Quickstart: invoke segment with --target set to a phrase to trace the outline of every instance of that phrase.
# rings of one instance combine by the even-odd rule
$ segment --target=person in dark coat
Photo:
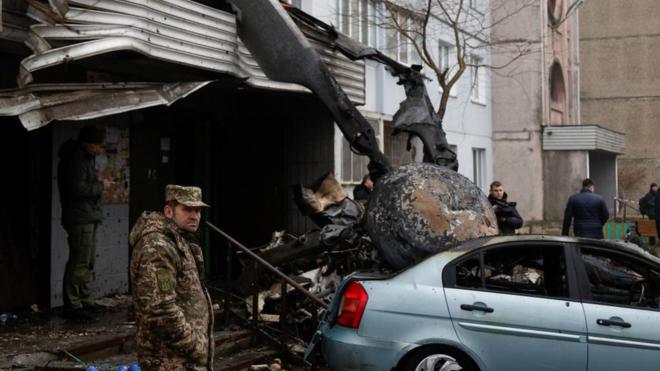
[[[639,200],[639,210],[642,215],[645,215],[654,220],[656,219],[656,214],[655,207],[656,201],[655,201],[657,189],[657,184],[653,182],[650,186],[649,192],[645,195]]]
[[[66,264],[63,285],[64,315],[69,318],[82,319],[93,319],[90,311],[96,308],[90,289],[95,259],[95,239],[97,226],[103,219],[101,207],[101,198],[104,187],[108,187],[112,182],[105,180],[99,180],[96,173],[95,158],[102,150],[102,143],[104,139],[104,132],[95,126],[89,125],[82,128],[79,133],[78,140],[70,139],[61,146],[58,152],[59,160],[57,171],[57,178],[62,209],[62,218],[61,222],[68,235],[69,258]]]
[[[517,211],[515,202],[508,202],[508,195],[503,189],[502,183],[498,181],[493,181],[490,186],[490,190],[488,198],[496,215],[498,227],[502,235],[514,235],[516,229],[520,228],[523,224],[523,220]]]
[[[660,192],[656,190],[655,195],[655,203],[654,208],[656,219],[655,218],[656,227],[658,238],[660,238]]]
[[[595,184],[591,179],[587,178],[582,183],[582,188],[580,192],[569,197],[566,207],[563,224],[562,235],[568,236],[571,224],[573,224],[574,233],[576,237],[584,237],[602,239],[603,235],[602,228],[609,218],[609,212],[605,201],[603,197],[595,193]]]
[[[639,200],[639,208],[640,214],[648,216],[649,219],[656,221],[656,229],[658,225],[656,218],[656,198],[657,188],[658,188],[656,183],[651,183],[649,188],[649,192],[645,195]],[[649,239],[649,245],[656,245],[656,237],[650,236]]]

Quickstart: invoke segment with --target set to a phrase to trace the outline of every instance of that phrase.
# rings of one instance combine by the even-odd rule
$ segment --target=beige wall
[[[660,35],[660,2],[656,0],[601,0],[585,2],[580,12],[581,104],[581,118],[584,123],[597,124],[626,134],[626,152],[618,160],[619,191],[628,196],[646,192],[650,183],[660,181]]]
[[[495,66],[511,63],[507,68],[494,71],[492,76],[493,108],[494,178],[503,182],[511,200],[518,202],[518,209],[527,223],[545,220],[547,216],[556,217],[557,213],[554,209],[557,203],[561,203],[561,213],[565,203],[564,194],[575,189],[566,186],[566,181],[572,181],[575,177],[583,179],[586,173],[586,154],[566,153],[547,154],[542,149],[541,132],[543,125],[550,123],[549,86],[550,68],[555,61],[560,61],[564,78],[566,100],[563,124],[576,124],[578,117],[578,108],[575,84],[577,76],[577,61],[575,57],[574,18],[570,18],[555,30],[548,26],[548,14],[546,1],[512,0],[496,0],[492,2],[494,19],[503,18],[517,8],[516,12],[494,28],[492,34],[494,43],[492,60]],[[528,42],[530,53],[512,62],[518,52],[506,41],[522,39]],[[564,9],[568,8],[568,0],[558,0],[564,2]]]
[[[587,153],[583,151],[546,151],[543,156],[544,168],[544,176],[547,180],[544,184],[545,203],[544,204],[544,220],[548,222],[562,222],[566,203],[570,195],[579,192],[581,188],[581,183],[586,177],[588,166],[588,160]]]

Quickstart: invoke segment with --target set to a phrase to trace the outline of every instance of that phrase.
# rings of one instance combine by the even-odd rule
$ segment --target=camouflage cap
[[[201,188],[192,186],[187,186],[175,185],[169,184],[171,185],[167,185],[165,190],[166,202],[173,200],[190,207],[211,207],[202,201],[202,192]]]

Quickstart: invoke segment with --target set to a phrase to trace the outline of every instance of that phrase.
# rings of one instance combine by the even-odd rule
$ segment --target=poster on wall
[[[107,179],[115,182],[108,188],[104,189],[101,201],[105,204],[127,204],[129,201],[130,170],[129,165],[129,129],[120,127],[110,126],[106,126],[106,138],[104,146],[104,152],[96,157],[96,167],[99,179]]]

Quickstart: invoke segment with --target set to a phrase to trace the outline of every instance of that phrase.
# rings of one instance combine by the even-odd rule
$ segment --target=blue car
[[[656,371],[660,370],[660,259],[633,245],[619,242],[576,238],[526,235],[522,236],[492,237],[469,241],[433,256],[392,277],[384,278],[354,275],[344,281],[308,349],[308,354],[319,346],[331,370],[491,371],[544,370],[571,371]]]

